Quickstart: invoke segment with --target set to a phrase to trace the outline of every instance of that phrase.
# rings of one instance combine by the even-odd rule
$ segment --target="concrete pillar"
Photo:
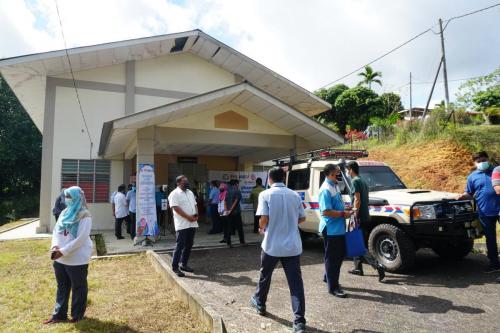
[[[137,135],[137,153],[136,164],[137,162],[136,171],[139,170],[139,164],[154,164],[154,156],[155,134],[155,126],[143,128],[138,130]],[[141,205],[137,205],[137,216],[141,216],[140,206]],[[140,186],[139,182],[136,183],[137,189],[137,193],[140,193]],[[139,172],[137,171],[137,177]]]

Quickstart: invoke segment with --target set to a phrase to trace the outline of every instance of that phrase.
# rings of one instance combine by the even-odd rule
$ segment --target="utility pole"
[[[446,112],[449,112],[449,97],[448,80],[447,75],[446,58],[445,54],[444,37],[444,32],[442,23],[442,19],[440,17],[439,21],[440,31],[441,46],[442,52],[443,78],[444,78],[445,96],[445,108]],[[455,123],[455,118],[453,113],[453,118]]]
[[[412,74],[410,71],[410,74],[409,79],[410,79],[409,83],[410,93],[409,92],[410,96],[410,114],[409,112],[410,120],[410,126],[412,123]]]

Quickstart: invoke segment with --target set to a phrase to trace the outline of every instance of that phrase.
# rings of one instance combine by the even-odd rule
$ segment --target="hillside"
[[[393,168],[409,188],[422,188],[460,193],[464,190],[467,176],[474,168],[471,158],[472,152],[484,149],[498,161],[500,153],[500,126],[481,126],[459,129],[452,135],[445,138],[430,140],[418,140],[406,144],[398,145],[393,142],[382,144],[369,144],[369,160],[383,161]]]

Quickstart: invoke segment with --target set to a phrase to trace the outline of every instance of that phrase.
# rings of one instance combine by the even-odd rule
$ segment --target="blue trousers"
[[[331,236],[327,235],[326,228],[323,229],[324,249],[325,277],[324,278],[328,285],[328,291],[331,292],[340,286],[339,281],[340,271],[343,260],[345,256],[345,235]]]
[[[74,319],[83,319],[86,308],[88,289],[87,280],[88,268],[88,264],[75,266],[65,265],[54,261],[53,265],[57,284],[56,304],[52,315],[54,319],[63,320],[67,320],[68,304],[70,292],[72,292],[71,311],[71,317]]]
[[[498,220],[498,216],[479,216],[480,221],[486,238],[487,251],[487,255],[491,266],[499,266],[498,251],[497,241],[496,234],[496,228]]]
[[[176,270],[179,266],[179,261],[182,266],[187,266],[192,247],[193,246],[196,228],[186,228],[176,232],[176,246],[173,252],[172,264],[172,268]]]
[[[277,263],[281,261],[287,280],[291,297],[292,309],[295,316],[294,323],[305,323],[305,297],[300,265],[300,255],[289,257],[277,257],[271,256],[262,251],[261,254],[261,261],[260,276],[255,295],[255,297],[259,305],[265,305],[269,291],[273,272]]]
[[[210,207],[210,214],[212,222],[212,227],[209,233],[219,233],[223,231],[223,228],[221,219],[218,210],[218,205],[216,204],[210,204],[209,209]]]

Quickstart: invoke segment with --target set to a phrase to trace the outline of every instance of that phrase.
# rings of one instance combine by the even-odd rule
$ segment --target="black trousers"
[[[212,227],[209,233],[213,234],[222,232],[223,230],[222,222],[218,211],[218,205],[216,204],[211,204],[210,207],[210,214],[212,222]]]
[[[127,222],[128,218],[128,216],[124,216],[126,217],[116,218],[115,219],[115,235],[117,238],[121,238],[122,236],[122,225],[124,221]]]
[[[86,308],[88,291],[87,279],[88,269],[88,264],[75,266],[65,265],[54,261],[53,265],[57,284],[56,304],[52,315],[53,319],[63,320],[67,319],[69,296],[71,291],[72,295],[71,306],[71,317],[74,319],[83,319]]]
[[[324,247],[325,279],[328,285],[328,291],[331,292],[340,286],[339,282],[339,278],[341,266],[345,255],[345,235],[331,236],[327,235],[326,227],[323,230]]]
[[[359,270],[363,272],[363,266],[362,268],[363,263],[368,264],[374,268],[376,270],[379,266],[380,265],[378,261],[367,251],[365,255],[361,257],[354,257],[353,260],[354,264],[354,268],[355,270]],[[367,232],[366,222],[361,222],[360,227],[361,231],[362,230],[365,242],[368,239],[369,235]]]
[[[179,266],[179,261],[182,266],[187,266],[192,247],[193,246],[196,228],[187,228],[177,231],[176,232],[176,245],[174,251],[173,250],[172,267],[173,269],[177,269]]]
[[[254,233],[258,233],[259,225],[260,216],[256,215],[256,211],[254,211],[254,226],[253,231]]]
[[[136,235],[136,213],[132,212],[129,212],[129,215],[127,221],[127,231],[130,235],[131,239],[134,239]]]
[[[226,240],[227,244],[231,244],[231,236],[232,230],[233,228],[238,231],[238,235],[239,237],[240,243],[245,243],[245,239],[244,235],[242,217],[241,218],[241,213],[235,213],[225,217],[228,220],[226,220],[224,231],[224,239]]]
[[[272,275],[277,263],[281,262],[286,276],[290,292],[292,308],[295,318],[294,323],[305,323],[305,297],[300,265],[300,255],[288,257],[277,257],[271,256],[262,251],[261,254],[261,264],[259,281],[255,293],[255,297],[259,305],[265,305],[270,288]]]

